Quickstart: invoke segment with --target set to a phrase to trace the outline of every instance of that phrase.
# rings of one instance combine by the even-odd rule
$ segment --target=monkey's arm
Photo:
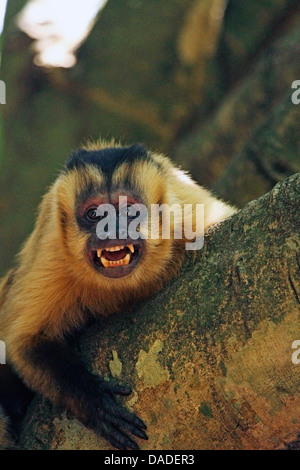
[[[102,436],[114,446],[120,449],[139,449],[138,445],[125,433],[128,432],[140,438],[147,439],[145,432],[146,426],[141,420],[121,406],[115,400],[115,395],[127,395],[131,393],[130,388],[106,382],[100,378],[89,373],[82,361],[71,348],[64,343],[50,339],[43,335],[36,335],[25,341],[15,354],[14,362],[27,385],[51,400],[56,404],[63,406],[87,427]]]

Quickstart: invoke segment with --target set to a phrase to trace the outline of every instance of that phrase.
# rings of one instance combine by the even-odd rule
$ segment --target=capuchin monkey
[[[147,439],[143,421],[118,403],[117,395],[128,396],[131,392],[130,387],[106,381],[88,371],[80,357],[68,344],[67,337],[87,323],[88,319],[117,312],[161,289],[165,282],[176,275],[184,259],[186,236],[176,237],[162,238],[160,216],[158,238],[144,237],[141,227],[137,229],[141,236],[133,238],[127,234],[125,239],[118,233],[105,239],[100,238],[97,228],[104,215],[98,215],[100,206],[107,203],[116,210],[116,226],[120,225],[121,214],[126,215],[127,227],[138,215],[132,208],[142,205],[150,209],[151,204],[183,205],[190,204],[194,215],[196,204],[204,204],[204,233],[211,226],[232,215],[237,210],[212,196],[210,192],[198,185],[164,156],[146,150],[143,145],[122,146],[114,143],[96,142],[74,152],[67,161],[64,168],[41,202],[34,230],[19,253],[15,267],[0,282],[0,339],[6,343],[7,365],[0,365],[0,437],[3,449],[10,446],[10,435],[7,425],[21,418],[35,391],[65,409],[87,427],[119,449],[139,449],[134,438]],[[170,217],[171,229],[182,222]],[[120,200],[128,202],[123,207]]]

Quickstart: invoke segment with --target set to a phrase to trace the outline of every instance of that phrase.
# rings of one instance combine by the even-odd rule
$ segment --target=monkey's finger
[[[115,394],[119,395],[126,396],[132,393],[132,389],[128,386],[124,386],[117,384],[113,384],[109,382],[103,382],[102,381],[101,386],[102,391],[104,391],[112,395]]]
[[[136,427],[142,429],[147,429],[147,427],[145,423],[133,413],[127,410],[127,409],[120,405],[114,400],[109,396],[107,396],[104,403],[103,404],[104,409],[109,412],[112,416],[119,418],[121,418],[129,423],[133,424]]]
[[[101,431],[101,428],[99,434],[117,448],[121,450],[131,449],[134,450],[139,450],[139,447],[137,443],[131,439],[125,434],[120,431],[113,426],[112,424],[106,423],[105,428],[105,432]]]
[[[111,437],[104,435],[102,436],[111,444],[116,448],[120,450],[126,450],[126,447],[121,445],[117,440]]]
[[[148,440],[148,437],[146,433],[142,430],[129,423],[126,421],[124,421],[124,427],[120,422],[120,426],[123,427],[132,434],[135,435],[135,436],[145,440]]]
[[[112,386],[111,391],[114,394],[123,395],[121,396],[126,396],[132,393],[132,389],[128,386],[122,386],[117,384],[117,385]]]
[[[118,416],[109,415],[105,417],[106,421],[106,424],[110,423],[117,429],[121,432],[120,430],[125,431],[123,430],[127,431],[135,436],[148,441],[148,437],[144,431],[134,425],[123,419]]]

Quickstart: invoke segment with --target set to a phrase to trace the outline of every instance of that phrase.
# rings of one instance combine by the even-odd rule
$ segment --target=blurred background
[[[165,152],[182,167],[190,171],[194,179],[241,208],[249,201],[262,195],[289,175],[300,171],[300,106],[292,103],[292,83],[300,77],[300,2],[295,0],[142,0],[0,0],[1,60],[0,80],[5,84],[6,105],[2,95],[0,112],[0,275],[13,264],[14,256],[33,227],[37,207],[45,190],[54,179],[69,153],[88,139],[107,138],[121,139],[124,143],[143,142],[152,149]]]

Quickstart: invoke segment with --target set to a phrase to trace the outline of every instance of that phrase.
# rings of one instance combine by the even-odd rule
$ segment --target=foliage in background
[[[299,4],[290,0],[268,0],[262,1],[230,0],[223,16],[226,1],[222,0],[116,0],[107,3],[89,37],[79,50],[77,65],[71,69],[41,69],[33,64],[32,40],[16,29],[14,18],[26,0],[15,0],[8,3],[6,38],[4,46],[3,77],[8,86],[9,96],[3,111],[5,141],[0,178],[0,207],[1,219],[0,242],[0,272],[4,272],[12,263],[21,243],[32,228],[36,208],[45,189],[55,177],[68,153],[89,138],[114,137],[125,142],[142,141],[152,148],[168,152],[201,183],[219,189],[224,198],[237,200],[230,186],[226,187],[226,167],[251,140],[257,129],[269,120],[279,104],[289,94],[291,81],[300,77],[300,60],[296,59],[300,51],[300,42],[297,38],[300,31]],[[252,163],[255,172],[259,169],[262,186],[253,185],[250,192],[241,178],[239,186],[243,192],[240,203],[260,195],[278,180],[299,168],[297,140],[287,141],[289,132],[293,132],[286,119],[286,132],[282,136],[280,127],[276,126],[276,141],[283,155],[288,144],[290,154],[295,156],[292,165],[287,165],[282,174],[273,172],[270,179],[265,166],[260,170],[260,143]],[[284,112],[296,115],[300,112],[288,106]],[[270,148],[275,134],[269,135]],[[217,182],[220,177],[223,182],[221,187]]]

